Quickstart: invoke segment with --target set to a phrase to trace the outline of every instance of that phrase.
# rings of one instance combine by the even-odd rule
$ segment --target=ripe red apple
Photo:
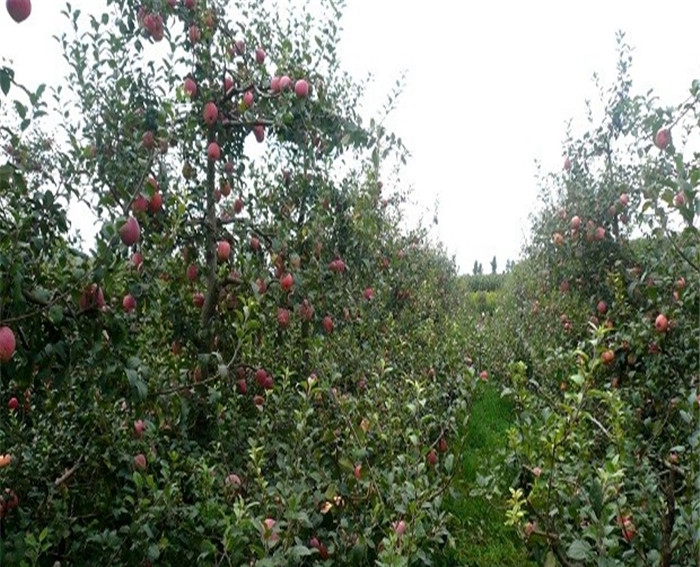
[[[123,299],[122,303],[124,311],[128,313],[132,311],[136,308],[136,301],[132,294],[127,294]]]
[[[667,317],[663,314],[659,314],[655,321],[655,327],[658,332],[665,333],[668,329],[669,323]]]
[[[294,279],[292,275],[288,273],[283,275],[280,279],[280,284],[282,291],[287,292],[291,290],[294,283]]]
[[[142,136],[142,145],[145,149],[150,150],[155,147],[155,137],[153,131],[146,131]]]
[[[258,238],[254,236],[252,236],[250,241],[250,245],[252,250],[256,252],[260,250],[260,242]]]
[[[483,381],[487,381],[488,379],[488,371],[484,370],[482,370],[479,375],[479,378]]]
[[[654,141],[655,144],[659,149],[664,150],[667,148],[671,140],[671,136],[670,132],[667,128],[663,128],[658,130],[655,136]]]
[[[141,253],[139,252],[135,252],[132,256],[131,261],[132,259],[132,264],[138,269],[140,268],[143,263],[143,257]]]
[[[279,92],[280,90],[280,78],[279,76],[275,76],[271,78],[270,85],[270,89],[274,92]]]
[[[238,214],[243,210],[244,204],[243,200],[239,197],[234,202],[233,208],[235,213]]]
[[[218,108],[215,103],[210,101],[205,104],[203,111],[203,119],[206,125],[211,126],[215,125],[218,119]]]
[[[6,0],[6,8],[10,16],[15,22],[20,23],[28,18],[31,13],[31,0]]]
[[[353,472],[354,476],[357,481],[361,480],[362,470],[362,465],[359,463],[355,465]]]
[[[267,281],[257,277],[256,282],[256,286],[259,294],[262,295],[266,293],[267,287]]]
[[[568,172],[571,168],[571,162],[569,158],[567,156],[564,161],[564,170]]]
[[[220,261],[225,261],[229,259],[231,249],[230,245],[228,241],[219,241],[217,245],[217,256]]]
[[[8,362],[12,357],[16,349],[16,341],[14,333],[11,328],[4,326],[0,328],[0,362]]]
[[[686,281],[684,277],[680,277],[677,281],[676,283],[676,287],[679,291],[683,290],[686,286]]]
[[[429,465],[434,466],[437,464],[437,455],[435,451],[431,449],[427,455],[427,461]]]
[[[201,37],[201,32],[198,26],[192,24],[189,28],[188,32],[188,36],[191,43],[194,44],[200,41]]]
[[[393,528],[398,537],[400,537],[404,535],[406,528],[406,523],[403,519],[393,523]]]
[[[622,193],[619,197],[619,203],[624,207],[628,205],[629,201],[629,197],[626,193]]]
[[[221,190],[220,188],[221,193],[224,197],[228,197],[230,194],[232,189],[230,183],[226,182],[221,185]]]
[[[243,395],[247,394],[247,384],[246,380],[243,378],[237,381],[237,385],[239,393]]]
[[[220,159],[221,153],[219,145],[215,142],[211,142],[207,149],[207,153],[208,159],[212,161],[216,161]]]
[[[237,475],[232,473],[232,474],[227,475],[225,479],[225,483],[226,485],[234,487],[236,489],[240,488],[242,484],[240,477]]]
[[[145,196],[139,193],[134,199],[132,203],[132,211],[136,213],[141,212],[147,212],[149,205],[149,203]]]
[[[571,218],[570,225],[573,230],[579,230],[581,226],[582,222],[580,217],[579,216],[575,216]]]
[[[146,425],[144,421],[140,419],[139,419],[134,422],[133,428],[134,432],[134,435],[138,438],[142,437],[142,436],[146,429]]]
[[[245,53],[246,47],[245,41],[241,39],[239,39],[234,42],[233,50],[235,54],[242,55]]]
[[[290,313],[289,309],[283,308],[278,308],[277,315],[277,320],[280,327],[284,329],[288,328],[290,321]]]
[[[341,273],[345,271],[345,266],[346,268],[344,261],[340,258],[336,258],[330,262],[329,267],[330,271]]]
[[[261,48],[257,48],[255,52],[255,55],[256,63],[260,64],[264,63],[266,55],[266,52]]]
[[[187,268],[186,272],[187,278],[189,281],[193,282],[196,280],[198,273],[198,268],[196,264],[190,264]]]
[[[607,306],[606,302],[602,300],[598,302],[597,306],[597,310],[601,315],[606,313],[607,311]]]
[[[325,333],[327,334],[331,334],[333,332],[334,328],[334,323],[332,318],[328,315],[327,315],[323,318],[322,323],[322,325]]]
[[[257,383],[262,387],[264,387],[268,375],[265,369],[261,368],[258,368],[255,373],[255,378]]]
[[[262,143],[264,141],[265,137],[265,131],[264,126],[260,125],[255,125],[253,128],[253,132],[256,140],[258,143]]]
[[[254,96],[252,91],[247,91],[243,96],[243,103],[246,107],[247,108],[251,108],[253,105],[254,100]]]
[[[683,191],[680,191],[674,195],[674,197],[673,201],[675,206],[678,207],[683,207],[687,202],[685,194]]]
[[[148,205],[148,209],[151,214],[155,214],[161,210],[163,202],[162,195],[157,190],[153,195]]]
[[[122,242],[127,246],[133,245],[140,240],[140,227],[138,222],[135,217],[130,216],[119,230],[119,232]]]
[[[285,75],[280,78],[279,83],[279,87],[281,91],[287,90],[287,89],[291,88],[292,82],[291,78],[289,76]]]
[[[201,308],[203,307],[205,300],[204,294],[200,292],[198,292],[193,295],[193,302],[196,307]]]
[[[447,441],[443,436],[438,442],[438,443],[437,447],[439,452],[444,453],[447,451],[448,447]]]
[[[601,360],[604,364],[608,365],[613,363],[614,362],[615,356],[614,351],[613,351],[609,349],[604,351],[601,355]]]
[[[197,0],[183,0],[184,6],[188,9],[192,9],[195,7],[196,1]]]
[[[133,461],[133,465],[135,469],[140,470],[145,470],[147,466],[147,460],[144,454],[142,453],[138,453],[140,454],[135,455]]]
[[[11,397],[8,402],[8,408],[12,411],[16,410],[19,406],[19,402],[17,398],[15,397]]]
[[[373,298],[374,294],[374,292],[372,288],[366,288],[363,295],[365,300],[369,301]]]
[[[295,84],[294,89],[295,93],[298,98],[307,98],[309,91],[309,86],[307,81],[303,79],[299,79]]]
[[[299,314],[301,319],[305,321],[312,321],[314,317],[314,309],[309,300],[305,298],[302,302],[299,308]]]
[[[277,541],[279,537],[278,534],[273,532],[273,530],[276,524],[275,520],[271,518],[268,518],[263,521],[262,527],[263,531],[262,536],[263,540],[268,541]]]

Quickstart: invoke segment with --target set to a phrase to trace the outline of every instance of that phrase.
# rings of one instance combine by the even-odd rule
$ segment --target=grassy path
[[[459,495],[448,502],[448,508],[458,521],[458,527],[453,530],[457,548],[449,551],[435,563],[440,567],[536,567],[535,563],[530,561],[526,550],[513,529],[504,525],[505,516],[503,508],[498,506],[497,502],[470,496],[469,491],[475,482],[477,473],[494,449],[503,445],[506,433],[513,417],[513,409],[509,402],[501,397],[497,388],[493,386],[486,386],[475,400],[471,417],[463,463],[463,474],[455,486]]]

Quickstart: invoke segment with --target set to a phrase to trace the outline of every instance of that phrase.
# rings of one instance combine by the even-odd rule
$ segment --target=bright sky
[[[429,3],[400,0],[347,0],[344,41],[340,50],[347,69],[359,77],[371,71],[377,78],[367,106],[380,105],[403,69],[407,71],[407,85],[389,125],[412,151],[412,159],[402,176],[412,187],[420,211],[430,220],[435,200],[439,199],[437,234],[464,273],[470,271],[475,260],[482,262],[486,271],[494,253],[502,270],[507,258],[516,259],[527,230],[526,216],[535,204],[534,159],[539,159],[548,170],[562,166],[561,142],[568,118],[582,119],[585,98],[595,96],[591,76],[597,71],[605,85],[614,78],[616,61],[615,32],[621,29],[634,49],[632,75],[639,90],[653,88],[665,103],[675,103],[686,97],[692,80],[700,77],[700,43],[697,38],[700,2],[673,0],[657,3],[628,0],[573,2],[554,0],[503,0],[499,2],[458,2],[454,0],[433,0]],[[66,22],[58,13],[65,4],[60,0],[34,1],[31,18],[17,26],[2,9],[0,16],[0,56],[14,60],[19,80],[28,85],[58,80],[65,68],[53,37]],[[72,5],[100,9],[101,0],[73,0]]]

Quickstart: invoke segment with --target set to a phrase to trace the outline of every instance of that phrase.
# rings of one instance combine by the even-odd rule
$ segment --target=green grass
[[[513,418],[513,409],[509,402],[501,397],[496,387],[486,385],[474,402],[462,464],[462,473],[455,486],[458,494],[447,502],[448,509],[456,518],[457,525],[452,527],[456,543],[455,549],[450,549],[435,563],[440,567],[458,566],[463,567],[535,567],[535,563],[529,560],[527,551],[513,529],[505,525],[505,510],[496,500],[490,501],[484,498],[470,496],[469,491],[476,481],[477,472],[486,473],[483,469],[493,451],[503,446],[507,430]]]

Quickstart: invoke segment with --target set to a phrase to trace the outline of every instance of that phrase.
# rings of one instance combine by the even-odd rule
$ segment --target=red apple
[[[252,236],[250,241],[250,245],[252,250],[256,252],[260,250],[260,242],[258,238],[254,236]]]
[[[189,281],[193,282],[196,280],[198,273],[198,268],[196,264],[190,264],[187,268],[186,272],[187,278]]]
[[[19,406],[19,402],[17,398],[13,397],[9,399],[8,404],[8,408],[12,411],[16,410]]]
[[[219,145],[215,142],[211,142],[207,149],[207,153],[208,159],[212,161],[216,161],[220,159],[221,153]]]
[[[146,212],[149,207],[149,203],[145,196],[139,193],[134,199],[132,203],[132,211],[136,213],[141,212]]]
[[[128,313],[132,311],[136,308],[136,301],[132,294],[127,294],[123,299],[122,303],[124,311]]]
[[[11,328],[4,326],[0,328],[0,362],[8,362],[12,357],[16,349],[16,341],[14,333]]]
[[[665,333],[668,329],[669,323],[667,317],[663,314],[659,314],[655,321],[655,327],[658,332]]]
[[[569,158],[567,156],[564,161],[564,170],[568,172],[571,168],[571,162]]]
[[[619,203],[624,207],[628,205],[629,201],[629,197],[626,193],[622,193],[619,197]]]
[[[322,321],[322,325],[325,333],[327,334],[331,334],[334,330],[334,324],[333,320],[330,316],[326,315],[323,319]]]
[[[403,519],[393,523],[392,527],[393,527],[394,531],[397,535],[399,537],[403,536],[405,532],[406,528],[406,523]]]
[[[279,83],[279,87],[281,91],[288,90],[286,89],[291,88],[292,82],[291,78],[289,76],[285,75],[280,78]]]
[[[579,230],[581,226],[582,222],[580,217],[579,216],[575,216],[571,218],[570,225],[573,230]]]
[[[241,198],[237,198],[234,202],[233,208],[235,213],[238,214],[243,210],[244,204],[243,200]]]
[[[153,214],[155,214],[161,210],[163,201],[162,196],[157,190],[153,195],[148,205],[148,210]]]
[[[262,143],[264,141],[265,137],[265,131],[264,126],[260,125],[255,125],[253,128],[253,132],[256,140],[258,143]]]
[[[283,308],[278,308],[277,315],[277,320],[280,327],[284,329],[288,328],[290,321],[290,313],[289,309]]]
[[[133,464],[134,468],[138,470],[142,470],[146,469],[147,465],[147,460],[144,454],[140,453],[135,456],[133,460]]]
[[[10,16],[15,22],[19,23],[27,19],[31,13],[31,0],[6,0],[6,8]]]
[[[601,315],[606,313],[607,311],[607,306],[606,302],[602,300],[598,302],[597,306],[597,310]]]
[[[127,246],[133,245],[140,240],[140,227],[136,218],[130,216],[119,230],[119,232],[122,242]]]
[[[361,480],[362,470],[362,465],[359,463],[355,465],[353,472],[354,476],[357,481]]]
[[[557,232],[558,233],[554,233],[553,237],[553,241],[555,245],[559,247],[563,245],[564,243],[564,238],[562,234]]]
[[[251,108],[253,105],[254,100],[254,96],[252,91],[247,91],[243,96],[243,103],[246,107],[247,108]]]
[[[131,261],[132,259],[132,264],[138,269],[140,268],[143,263],[143,257],[141,253],[139,252],[135,252],[132,256]]]
[[[296,82],[294,87],[295,93],[298,98],[307,98],[309,91],[309,86],[307,80],[301,79]]]
[[[270,89],[274,92],[279,92],[280,90],[280,78],[279,76],[275,76],[271,78],[270,85]]]
[[[294,283],[294,279],[292,274],[287,273],[280,278],[280,284],[282,291],[287,292],[291,290]]]
[[[655,136],[654,141],[655,145],[661,150],[665,150],[668,146],[671,140],[671,136],[670,132],[667,128],[663,128],[658,130]]]
[[[153,131],[146,131],[142,136],[142,145],[145,149],[152,150],[155,146],[155,137]]]
[[[211,126],[215,125],[218,119],[218,108],[215,103],[210,101],[205,104],[203,111],[203,119],[206,125]]]
[[[374,292],[372,288],[366,288],[363,295],[365,300],[369,301],[373,298],[374,294]]]
[[[203,307],[205,300],[204,294],[200,292],[198,292],[193,295],[193,303],[196,307],[201,308]]]
[[[228,241],[219,241],[217,245],[217,256],[220,261],[225,261],[229,259],[231,249],[230,245]]]
[[[237,384],[238,390],[240,394],[245,395],[247,392],[247,383],[245,379],[238,379]]]
[[[135,421],[133,426],[134,434],[137,438],[143,437],[142,436],[146,429],[146,425],[144,421],[140,419]]]
[[[427,460],[428,464],[432,466],[436,465],[437,461],[437,455],[435,451],[431,449],[427,455]]]
[[[255,52],[255,55],[256,63],[260,64],[264,63],[266,55],[266,52],[261,48],[257,48]]]
[[[191,43],[194,44],[200,41],[201,37],[201,32],[198,26],[192,24],[189,28],[188,32],[188,36]]]
[[[613,363],[615,358],[615,356],[614,351],[613,351],[609,349],[604,351],[601,355],[601,360],[604,364],[609,365]]]
[[[447,451],[448,447],[447,441],[443,436],[438,442],[438,443],[437,447],[439,452],[444,453]]]
[[[479,378],[483,381],[487,381],[488,379],[488,371],[484,370],[482,370],[479,375]]]

